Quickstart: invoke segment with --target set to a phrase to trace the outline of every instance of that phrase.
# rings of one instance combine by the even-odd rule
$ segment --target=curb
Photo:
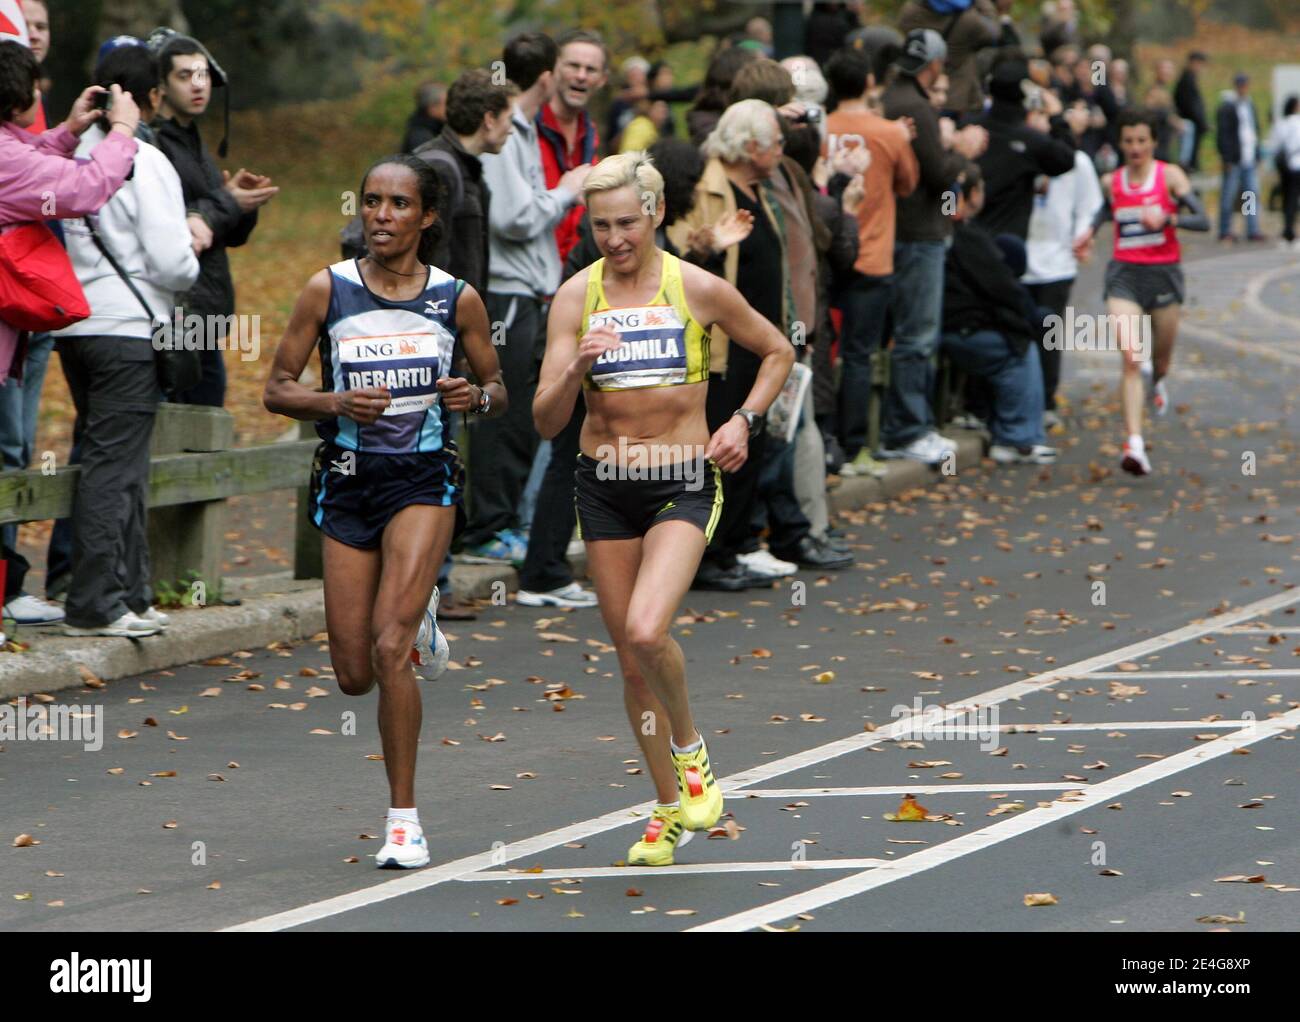
[[[85,685],[84,669],[105,682],[171,668],[244,648],[263,647],[277,641],[293,643],[304,641],[326,629],[321,582],[293,582],[286,576],[226,580],[232,595],[246,594],[241,605],[169,612],[174,620],[165,634],[137,640],[118,638],[76,639],[57,637],[42,638],[39,632],[25,630],[24,639],[35,638],[31,652],[0,656],[0,698],[9,699],[38,692],[51,692]],[[915,488],[929,486],[941,478],[937,469],[911,461],[890,463],[884,478],[847,477],[827,496],[831,512],[855,510]],[[492,566],[458,565],[453,570],[454,591],[466,598],[490,599],[503,582],[507,592],[518,590],[517,572]],[[958,443],[957,470],[978,466],[984,450],[983,437],[975,431],[948,430]],[[585,555],[569,558],[577,574],[585,574]],[[273,592],[277,584],[289,591]]]

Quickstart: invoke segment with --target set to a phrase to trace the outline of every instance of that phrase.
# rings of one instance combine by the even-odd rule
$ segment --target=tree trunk
[[[1108,41],[1115,56],[1123,58],[1132,62],[1137,39],[1136,22],[1136,0],[1112,0],[1111,4],[1113,19]]]

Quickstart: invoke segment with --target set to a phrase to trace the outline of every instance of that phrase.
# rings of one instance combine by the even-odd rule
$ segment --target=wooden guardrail
[[[148,504],[150,509],[149,538],[154,580],[174,585],[185,573],[194,572],[219,587],[225,543],[227,499],[234,496],[290,489],[299,489],[295,550],[295,577],[320,577],[320,536],[307,520],[306,489],[315,442],[312,423],[302,423],[301,440],[243,448],[233,448],[233,417],[223,409],[184,405],[161,404],[154,426]],[[39,470],[0,472],[0,524],[70,517],[72,511],[80,469],[73,465],[58,467],[51,475]]]

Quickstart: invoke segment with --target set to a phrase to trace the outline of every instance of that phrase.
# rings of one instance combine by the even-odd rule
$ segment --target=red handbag
[[[59,329],[90,317],[90,309],[67,252],[44,222],[19,224],[0,234],[0,320],[21,331],[41,332]]]

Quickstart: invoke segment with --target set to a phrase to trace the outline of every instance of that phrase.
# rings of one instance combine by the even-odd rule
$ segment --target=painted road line
[[[1073,791],[1088,787],[1086,783],[1067,783],[1053,782],[1037,783],[1026,782],[1006,784],[984,783],[958,784],[922,784],[875,786],[771,789],[745,789],[733,792],[723,792],[726,798],[796,798],[826,796],[862,796],[953,793],[991,793],[1021,791]]]
[[[936,847],[908,855],[888,866],[857,874],[769,904],[691,928],[693,932],[727,932],[749,930],[767,923],[773,923],[920,873],[1060,821],[1069,816],[1108,803],[1119,796],[1256,743],[1300,727],[1300,708],[1259,724],[1253,729],[1244,729],[1089,787],[1078,798],[1027,811],[1007,820],[952,839]]]
[[[480,872],[458,877],[458,882],[543,881],[553,882],[558,879],[616,878],[633,876],[699,874],[832,870],[860,870],[892,864],[895,860],[871,858],[847,858],[839,859],[794,861],[782,860],[763,862],[724,862],[685,864],[666,866],[582,867],[575,869],[550,868],[541,872],[501,871]]]
[[[942,740],[954,735],[965,735],[980,736],[993,732],[1009,734],[1029,734],[1041,732],[1064,732],[1119,729],[1136,730],[1173,730],[1198,728],[1228,728],[1249,726],[1250,720],[1231,720],[1212,722],[1177,720],[1165,721],[1145,721],[1083,722],[1031,724],[1007,724],[987,728],[980,725],[944,725],[933,729],[930,740]],[[906,736],[898,736],[897,741],[908,740]]]
[[[1300,677],[1300,669],[1257,669],[1229,670],[1145,671],[1125,672],[1092,672],[1085,675],[1071,675],[1064,680],[1076,680],[1093,679],[1100,680],[1187,679],[1217,679],[1232,678],[1236,679],[1272,677]]]
[[[1180,334],[1190,334],[1200,341],[1228,349],[1239,356],[1247,354],[1293,366],[1300,366],[1300,354],[1284,349],[1274,348],[1255,342],[1231,337],[1209,327],[1183,319],[1179,324]]]
[[[650,800],[516,842],[392,879],[375,883],[364,888],[226,928],[230,931],[273,931],[292,928],[445,883],[467,873],[479,871],[532,855],[560,844],[581,840],[627,824],[649,812],[655,803]],[[1256,618],[1300,601],[1300,589],[1284,591],[1224,613],[1070,665],[996,689],[941,710],[931,721],[962,716],[971,710],[1035,692],[1059,682],[1063,674],[1093,670],[1173,646],[1219,628]],[[918,718],[909,718],[868,733],[860,733],[720,779],[723,788],[746,786],[819,763],[882,742],[901,731],[914,729]]]
[[[1251,635],[1265,637],[1271,635],[1289,636],[1300,635],[1300,627],[1278,627],[1242,625],[1219,630],[1214,634],[1239,635]]]

